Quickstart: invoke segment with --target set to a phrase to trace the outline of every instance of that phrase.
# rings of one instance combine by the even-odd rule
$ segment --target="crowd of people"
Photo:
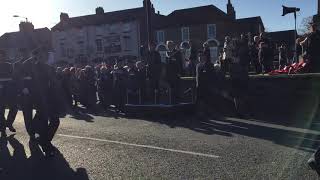
[[[162,104],[160,96],[164,94],[170,97],[168,104],[178,104],[182,100],[181,77],[186,76],[196,76],[196,103],[210,106],[212,95],[218,86],[214,83],[230,75],[232,87],[232,95],[236,109],[240,112],[243,97],[247,91],[250,69],[254,69],[255,73],[270,73],[274,68],[274,48],[271,42],[262,32],[259,36],[255,36],[252,41],[250,36],[244,35],[238,37],[226,37],[223,48],[217,61],[212,61],[209,45],[205,43],[201,49],[192,51],[190,56],[187,60],[183,50],[172,41],[167,42],[166,62],[164,62],[154,43],[150,44],[148,50],[140,61],[118,59],[113,63],[102,62],[98,64],[84,65],[69,65],[61,67],[54,67],[47,64],[48,52],[43,46],[33,51],[31,58],[12,64],[8,63],[4,57],[4,53],[0,53],[0,131],[2,136],[6,136],[6,128],[15,133],[13,125],[18,109],[22,110],[27,131],[31,139],[37,140],[45,153],[52,156],[55,152],[51,141],[59,125],[59,117],[71,111],[80,104],[89,109],[95,109],[98,104],[104,108],[114,107],[117,112],[125,112],[125,104]],[[317,58],[319,58],[319,32],[314,24],[310,27],[311,33],[303,39],[298,41],[304,52],[303,56],[308,62],[310,68],[309,72],[318,72],[320,67]],[[281,45],[279,49],[279,69],[289,64],[285,46]],[[6,107],[10,110],[7,119],[4,115]],[[33,117],[33,110],[37,111]],[[38,139],[35,134],[39,135]]]

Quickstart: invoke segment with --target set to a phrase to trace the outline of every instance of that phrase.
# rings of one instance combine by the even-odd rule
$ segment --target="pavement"
[[[14,125],[18,132],[14,134],[8,133],[8,138],[0,138],[0,180],[90,180],[129,179],[197,179],[254,180],[258,179],[283,180],[311,180],[319,178],[306,164],[307,160],[319,145],[320,122],[308,121],[303,122],[302,125],[254,120],[247,120],[232,118],[197,118],[192,116],[176,117],[169,115],[162,117],[128,118],[117,116],[110,113],[76,113],[61,119],[61,125],[53,143],[58,148],[59,152],[55,158],[45,158],[37,144],[30,143],[24,127],[23,117],[20,112]]]

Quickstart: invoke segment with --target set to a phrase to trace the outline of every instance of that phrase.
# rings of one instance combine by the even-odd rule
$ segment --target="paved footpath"
[[[306,162],[319,143],[317,138],[320,133],[317,129],[320,125],[314,122],[303,123],[308,129],[292,125],[280,125],[254,120],[243,120],[231,118],[226,118],[219,120],[201,120],[190,117],[185,117],[175,121],[170,117],[142,119],[135,118],[131,119],[111,116],[107,114],[78,114],[62,119],[59,131],[53,142],[60,152],[55,158],[46,159],[37,145],[30,143],[24,129],[23,119],[20,112],[14,125],[18,129],[16,135],[10,134],[8,138],[0,138],[0,180],[9,180],[14,179],[29,180],[82,180],[131,179],[199,179],[254,180],[258,179],[283,180],[300,180],[317,179],[317,175],[307,167]]]

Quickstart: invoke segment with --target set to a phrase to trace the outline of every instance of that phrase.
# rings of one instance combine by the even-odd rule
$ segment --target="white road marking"
[[[129,146],[137,147],[141,148],[145,148],[157,150],[164,151],[172,152],[186,154],[195,156],[199,156],[213,158],[219,158],[219,156],[208,154],[194,152],[190,151],[186,151],[173,149],[164,148],[150,145],[143,145],[131,143],[129,143],[117,141],[102,139],[94,138],[77,136],[61,134],[57,134],[58,136],[63,137],[78,139],[82,139],[96,141],[110,143],[122,145]]]

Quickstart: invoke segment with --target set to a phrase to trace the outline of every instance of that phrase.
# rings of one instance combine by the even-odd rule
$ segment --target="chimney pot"
[[[97,7],[96,10],[96,14],[101,15],[105,13],[103,7]]]
[[[66,13],[61,13],[60,16],[60,21],[63,22],[67,21],[69,19],[69,15]]]

